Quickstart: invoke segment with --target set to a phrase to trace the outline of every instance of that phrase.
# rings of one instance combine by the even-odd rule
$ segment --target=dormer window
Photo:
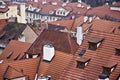
[[[86,66],[87,66],[90,60],[90,58],[79,58],[81,59],[77,60],[77,67],[76,65],[77,68],[84,69],[85,67]]]
[[[120,56],[120,47],[116,47],[118,48],[115,48],[116,53],[115,54],[115,55]]]
[[[118,64],[114,64],[114,65],[103,66],[103,72],[101,73],[107,74],[109,76],[111,72],[113,72],[115,69],[117,65]]]
[[[119,74],[116,80],[120,80],[120,74]]]
[[[93,39],[87,42],[89,43],[89,48],[88,49],[92,50],[96,50],[101,44],[104,39],[105,38],[100,38],[102,39]]]

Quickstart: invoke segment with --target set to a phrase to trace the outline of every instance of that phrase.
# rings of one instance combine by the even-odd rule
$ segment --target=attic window
[[[120,48],[115,48],[116,53],[115,54],[115,55],[120,56]]]
[[[89,45],[89,49],[92,50],[96,50],[101,44],[104,39],[105,38],[100,38],[102,39],[95,39],[88,41]]]
[[[82,69],[86,68],[84,67],[87,66],[88,62],[89,64],[90,59],[87,59],[83,58],[82,60],[82,58],[79,60],[77,60],[77,66],[75,67]]]
[[[7,54],[7,59],[9,59],[13,53],[13,51],[12,51],[10,52],[9,52],[8,56]]]
[[[115,65],[109,66],[103,66],[103,72],[101,73],[107,74],[109,76],[112,71],[113,73],[113,69],[114,71],[117,65],[116,63]]]

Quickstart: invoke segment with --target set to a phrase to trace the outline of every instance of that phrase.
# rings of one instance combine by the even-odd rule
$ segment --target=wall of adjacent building
[[[33,43],[38,36],[31,28],[27,25],[26,29],[24,30],[22,34],[24,34],[25,38],[25,42]]]

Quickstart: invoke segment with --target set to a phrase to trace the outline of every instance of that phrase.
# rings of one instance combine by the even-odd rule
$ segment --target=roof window
[[[77,60],[77,67],[76,65],[77,68],[84,69],[85,67],[86,66],[87,66],[90,60],[90,58],[79,58],[81,59]]]
[[[101,73],[107,74],[109,76],[111,72],[113,72],[115,69],[117,65],[118,64],[110,65],[112,64],[105,66],[103,66],[103,72]]]
[[[100,38],[102,39],[93,39],[88,41],[89,45],[89,48],[87,49],[92,50],[96,50],[101,44],[104,39],[105,38]]]
[[[120,47],[116,47],[118,48],[115,48],[115,52],[116,50],[115,55],[120,56]]]

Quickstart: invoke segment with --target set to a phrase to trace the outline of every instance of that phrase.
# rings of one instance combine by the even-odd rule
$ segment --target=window
[[[96,50],[101,44],[104,39],[105,38],[100,38],[102,39],[95,39],[88,41],[89,45],[89,48],[87,49],[92,50]]]
[[[109,76],[111,72],[113,72],[115,69],[117,65],[118,64],[115,64],[111,66],[103,66],[103,72],[101,73],[107,74]]]
[[[6,17],[8,17],[8,13],[6,13]]]
[[[115,48],[116,53],[115,54],[115,55],[120,56],[120,48]]]
[[[87,67],[88,62],[89,64],[90,59],[82,58],[79,60],[77,60],[77,67],[76,65],[77,68],[84,69],[85,67],[86,65]]]

